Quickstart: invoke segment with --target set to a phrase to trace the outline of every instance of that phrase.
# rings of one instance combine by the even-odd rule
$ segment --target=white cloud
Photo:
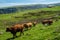
[[[26,5],[35,4],[39,4],[37,3],[0,3],[0,8],[3,7],[8,7],[13,6],[22,5]]]

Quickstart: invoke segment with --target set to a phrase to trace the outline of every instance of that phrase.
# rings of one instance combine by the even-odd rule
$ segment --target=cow
[[[48,20],[48,25],[51,25],[53,22],[53,20],[51,19]]]
[[[24,27],[28,29],[27,30],[33,26],[34,25],[30,22],[26,23],[24,23]]]
[[[36,26],[37,22],[35,20],[33,23],[33,26]]]
[[[53,21],[52,19],[44,19],[43,21],[42,19],[42,24],[45,25],[45,24],[50,25],[54,22]]]
[[[6,28],[6,32],[11,32],[13,34],[13,38],[17,37],[16,34],[18,32],[20,32],[20,37],[22,33],[23,35],[24,33],[23,34],[24,29],[23,31],[24,27],[23,24],[17,24],[11,27]]]
[[[38,23],[36,22],[27,22],[29,23],[25,23],[24,26],[25,28],[30,29],[31,27],[36,25]]]

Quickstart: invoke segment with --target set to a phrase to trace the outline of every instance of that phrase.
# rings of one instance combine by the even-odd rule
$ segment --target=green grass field
[[[24,32],[24,35],[21,36],[17,38],[15,38],[14,40],[55,40],[56,37],[58,37],[60,34],[59,32],[60,32],[60,30],[56,28],[60,28],[60,21],[55,22],[51,26],[44,26],[44,25],[42,25],[41,23],[37,24],[35,27],[32,27],[32,29]],[[7,32],[5,32],[5,30],[3,31],[4,33],[3,35],[0,35],[0,40],[6,40],[7,38],[11,38],[12,36],[11,33],[7,33]],[[19,36],[19,33],[17,33],[17,36]],[[58,30],[58,32],[56,32],[55,30]],[[58,40],[57,38],[56,40]],[[54,32],[55,32],[55,33]],[[60,40],[60,39],[59,40]]]
[[[60,27],[60,18],[56,23],[55,20],[51,26],[45,26],[40,23],[38,24],[34,27],[32,27],[32,29],[24,32],[24,35],[21,36],[14,39],[15,40],[60,40],[60,29],[59,31]],[[6,28],[6,26],[10,26],[11,25],[7,25],[5,24],[9,24],[9,22],[20,22],[20,20],[24,20],[25,18],[15,18],[15,16],[25,17],[24,16],[24,14],[29,15],[27,16],[31,16],[27,13],[31,12],[32,13],[36,13],[43,10],[44,11],[60,11],[60,6],[56,6],[58,7],[48,8],[39,9],[31,10],[26,10],[23,12],[19,12],[8,14],[0,14],[0,31],[4,32],[2,33],[4,34],[0,35],[0,40],[7,40],[7,39],[12,37],[12,34],[7,32],[5,32]],[[45,17],[56,15],[58,13],[50,13],[48,14],[40,14],[40,16],[32,16],[25,19],[29,19],[27,20],[31,19],[42,18],[47,18]],[[19,33],[17,33],[17,36],[19,36]],[[58,17],[60,17],[59,15]]]

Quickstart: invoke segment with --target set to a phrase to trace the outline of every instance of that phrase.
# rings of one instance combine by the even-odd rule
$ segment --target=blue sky
[[[0,7],[8,6],[19,5],[31,4],[45,4],[56,3],[60,3],[60,0],[0,0]]]
[[[0,0],[0,3],[41,3],[39,2],[44,3],[55,2],[60,2],[60,0]]]
[[[0,0],[0,3],[44,3],[55,2],[60,2],[60,0]]]

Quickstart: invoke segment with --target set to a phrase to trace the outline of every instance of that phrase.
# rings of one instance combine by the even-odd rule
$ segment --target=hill
[[[60,6],[60,3],[56,3],[54,4],[50,4],[48,5],[56,6]]]
[[[6,31],[6,27],[9,26],[9,27],[15,24],[19,23],[23,23],[29,21],[27,22],[31,21],[35,21],[37,19],[39,22],[36,26],[31,28],[31,30],[25,31],[24,30],[24,35],[23,35],[20,37],[15,38],[14,40],[60,40],[60,29],[59,31],[60,27],[60,18],[59,20],[60,16],[59,13],[60,15],[60,6],[54,6],[56,7],[48,8],[50,7],[46,8],[44,8],[40,9],[42,8],[31,10],[25,10],[20,12],[19,10],[19,12],[15,12],[8,14],[9,13],[5,14],[0,14],[0,33],[2,32],[2,35],[1,33],[0,35],[0,40],[6,40],[12,37],[12,34],[11,33],[7,33]],[[42,25],[41,21],[39,20],[42,20],[44,18],[49,18],[50,17],[55,17],[53,20],[53,24],[49,26],[46,26]],[[17,33],[17,37],[19,34],[20,33]],[[57,19],[58,19],[58,21],[54,21]],[[56,17],[54,16],[59,15]]]
[[[56,6],[60,6],[60,3],[55,3],[57,4],[47,4],[49,5],[45,4],[41,4],[29,5],[23,5],[10,7],[2,8],[0,8],[0,14],[13,13],[20,11],[28,10],[37,9],[41,8],[40,9],[42,8],[46,8]]]
[[[39,4],[35,5],[24,5],[11,7],[5,8],[0,8],[0,14],[12,13],[14,12],[27,10],[35,9],[42,8],[46,8],[48,6],[46,5]]]

